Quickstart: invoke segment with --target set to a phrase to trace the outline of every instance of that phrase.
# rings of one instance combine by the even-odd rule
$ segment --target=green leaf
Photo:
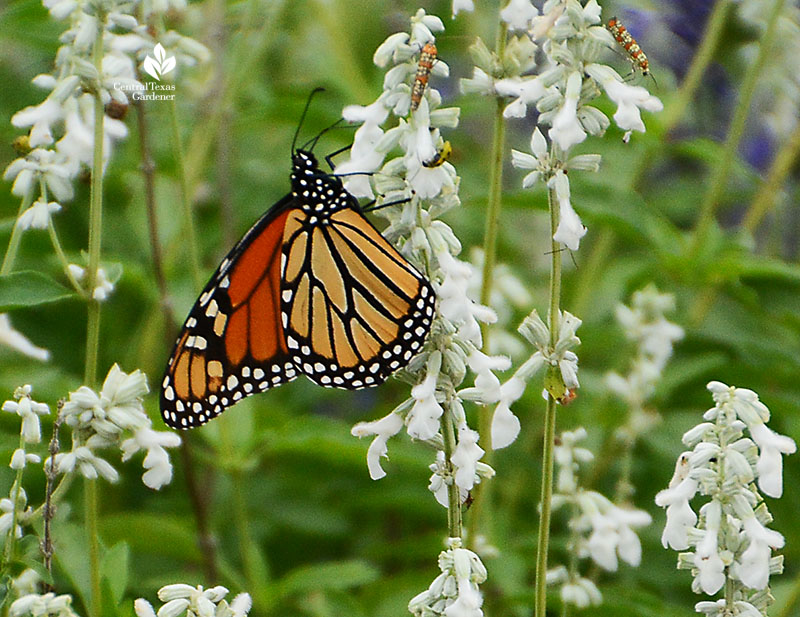
[[[367,584],[379,579],[379,571],[364,561],[354,560],[343,562],[333,562],[296,568],[287,574],[280,582],[279,587],[284,596],[316,590],[340,590]]]
[[[74,293],[44,274],[34,271],[19,271],[0,277],[0,312],[4,312],[59,301],[77,296]]]
[[[161,513],[120,513],[102,517],[99,524],[101,535],[106,542],[124,541],[137,552],[167,556],[199,562],[201,557],[197,544],[194,529],[184,518],[177,516],[167,516]]]
[[[77,524],[65,521],[53,526],[53,540],[55,548],[54,557],[60,569],[72,584],[84,606],[89,606],[90,591],[91,587],[86,535],[83,529]]]
[[[101,564],[101,575],[108,584],[108,588],[111,593],[111,598],[115,604],[119,603],[124,596],[128,581],[129,561],[130,551],[127,542],[121,541],[116,544],[104,554]]]

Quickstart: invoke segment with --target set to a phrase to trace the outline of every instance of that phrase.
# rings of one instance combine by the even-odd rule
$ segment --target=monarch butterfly
[[[412,88],[410,109],[412,113],[418,109],[432,69],[437,57],[437,47],[432,43],[426,43],[422,48]]]
[[[423,166],[427,168],[433,168],[441,166],[442,164],[446,162],[452,153],[452,146],[449,141],[445,141],[438,149],[436,153],[432,159],[423,163]]]
[[[184,429],[201,425],[245,397],[291,381],[300,373],[322,386],[355,389],[377,385],[408,362],[419,351],[431,327],[436,299],[430,283],[390,244],[365,217],[357,199],[344,188],[340,179],[321,170],[312,152],[292,143],[291,192],[268,209],[224,258],[192,308],[175,345],[163,378],[160,401],[163,419],[172,428]]]
[[[649,62],[645,54],[634,38],[628,31],[618,18],[614,17],[609,20],[607,27],[618,43],[623,47],[630,57],[632,62],[642,70],[642,74],[646,76],[650,75],[649,66]]]

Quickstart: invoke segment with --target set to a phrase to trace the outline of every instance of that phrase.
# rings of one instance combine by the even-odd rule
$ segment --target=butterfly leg
[[[353,144],[351,144],[333,152],[325,156],[325,160],[329,166],[332,171],[334,171],[335,167],[332,161],[333,158],[338,155],[351,149]]]

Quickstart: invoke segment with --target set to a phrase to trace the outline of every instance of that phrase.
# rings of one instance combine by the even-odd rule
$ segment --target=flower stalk
[[[542,461],[542,480],[540,506],[541,510],[537,544],[535,603],[534,617],[546,617],[546,582],[552,497],[556,415],[556,400],[551,392],[547,394]],[[554,186],[548,187],[548,204],[550,213],[551,233],[551,266],[549,292],[549,313],[548,317],[550,336],[550,349],[555,350],[560,328],[561,259],[562,249],[559,242],[553,239],[559,224],[559,207]]]
[[[103,186],[104,156],[103,152],[104,136],[104,106],[99,89],[94,95],[94,115],[93,160],[91,175],[87,281],[87,288],[90,294],[87,305],[88,309],[84,383],[92,387],[96,385],[98,364],[100,331],[101,303],[92,293],[98,284],[102,244]],[[90,594],[88,611],[90,617],[100,617],[101,592],[98,517],[98,504],[96,479],[84,478],[84,500],[86,536],[88,540],[90,580]],[[96,29],[93,51],[93,63],[98,75],[102,75],[104,25],[106,16],[102,8],[98,6],[95,25]]]
[[[202,279],[197,241],[197,237],[186,169],[186,162],[178,119],[177,105],[174,99],[170,101],[169,109],[173,146],[175,150],[179,185],[179,191],[187,240],[187,247],[190,269],[195,287],[199,289],[203,283]]]

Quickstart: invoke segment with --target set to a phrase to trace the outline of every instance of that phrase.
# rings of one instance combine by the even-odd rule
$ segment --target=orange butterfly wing
[[[252,227],[222,262],[191,310],[170,358],[162,383],[161,396],[162,417],[167,425],[173,428],[189,428],[203,424],[242,398],[295,379],[297,371],[288,354],[280,316],[280,290],[281,252],[286,221],[291,212],[292,199],[288,196],[276,204]]]

